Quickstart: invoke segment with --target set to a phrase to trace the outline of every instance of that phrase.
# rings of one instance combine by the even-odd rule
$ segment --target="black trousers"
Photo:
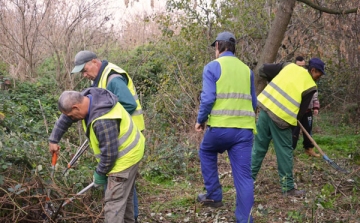
[[[311,110],[308,110],[304,115],[301,120],[299,120],[300,122],[309,134],[312,135],[312,134],[313,114]],[[297,145],[297,143],[299,139],[300,128],[299,126],[295,126],[292,131],[293,135],[293,139],[292,144],[293,149],[295,149]],[[313,148],[314,146],[308,137],[303,132],[303,148],[306,149]]]

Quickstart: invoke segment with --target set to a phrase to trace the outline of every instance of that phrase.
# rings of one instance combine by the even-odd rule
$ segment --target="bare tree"
[[[259,60],[255,69],[255,73],[263,63],[271,63],[275,61],[277,54],[282,42],[288,27],[296,2],[301,2],[315,9],[325,13],[342,15],[345,14],[356,13],[359,8],[348,9],[342,10],[336,9],[332,9],[315,4],[313,1],[307,0],[278,0],[278,9],[273,23],[269,31],[267,39]],[[256,90],[258,95],[263,89],[266,85],[266,80],[256,75]]]
[[[9,65],[11,76],[24,80],[37,77],[36,70],[38,64],[49,58],[55,62],[55,72],[54,76],[60,88],[74,89],[73,77],[69,74],[73,64],[73,58],[77,51],[84,49],[93,49],[102,47],[107,45],[109,47],[114,35],[111,32],[111,26],[107,25],[112,18],[111,12],[106,9],[109,5],[107,0],[97,0],[89,2],[85,0],[73,1],[60,0],[56,1],[46,0],[0,0],[0,46],[1,52],[0,57]]]
[[[39,45],[38,38],[40,31],[40,27],[43,21],[43,16],[46,12],[50,1],[37,2],[36,0],[0,0],[0,31],[1,35],[0,48],[8,53],[6,61],[10,64],[16,67],[13,71],[12,75],[21,79],[36,77],[36,72],[35,68],[40,59],[36,53],[36,49]]]
[[[99,48],[108,44],[113,38],[109,35],[111,32],[111,26],[106,26],[111,17],[111,13],[105,14],[100,14],[100,12],[107,12],[106,7],[106,1],[98,0],[90,2],[82,0],[73,2],[64,0],[60,0],[53,3],[49,12],[46,16],[47,22],[41,34],[41,35],[45,42],[50,48],[49,55],[53,57],[56,62],[56,73],[55,77],[59,87],[66,89],[73,89],[76,84],[73,83],[73,78],[70,74],[73,64],[74,57],[77,51],[85,49],[92,49]]]

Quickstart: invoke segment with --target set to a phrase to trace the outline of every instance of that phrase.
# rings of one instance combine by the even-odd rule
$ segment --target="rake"
[[[306,130],[298,120],[298,124],[303,132],[310,140],[314,145],[322,156],[325,161],[332,167],[336,170],[341,172],[344,173],[348,174],[349,172],[349,171],[342,168],[327,156],[315,141]]]

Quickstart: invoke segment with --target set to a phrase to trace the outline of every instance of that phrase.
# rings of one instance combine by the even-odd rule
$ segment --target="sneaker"
[[[223,205],[222,201],[215,201],[211,199],[208,199],[206,196],[206,194],[199,194],[197,198],[197,201],[201,203],[204,206],[215,208],[217,208],[223,206]]]
[[[284,192],[283,191],[283,195],[286,197],[288,196],[299,197],[304,197],[306,193],[304,190],[298,190],[294,188],[288,191]]]

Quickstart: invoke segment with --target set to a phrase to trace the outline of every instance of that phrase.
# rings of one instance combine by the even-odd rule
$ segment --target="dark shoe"
[[[222,201],[215,201],[211,199],[207,199],[206,196],[206,194],[199,194],[197,198],[197,201],[201,203],[204,206],[215,208],[217,208],[223,206],[223,205]]]
[[[284,192],[283,191],[283,195],[287,197],[287,196],[300,197],[304,197],[306,193],[304,190],[298,190],[294,188],[288,191]]]
[[[137,217],[135,217],[135,223],[139,223],[139,220],[138,222]]]
[[[310,149],[305,149],[305,153],[310,156],[316,157],[320,157],[320,155],[316,153],[313,149],[314,148],[308,148]]]

